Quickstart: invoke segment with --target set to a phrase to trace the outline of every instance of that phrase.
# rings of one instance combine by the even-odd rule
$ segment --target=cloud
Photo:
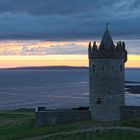
[[[1,48],[1,45],[0,48],[0,55],[17,55],[21,56],[32,55],[62,55],[66,54],[69,55],[73,54],[80,55],[87,55],[88,51],[87,46],[88,48],[88,42],[69,42],[71,43],[65,42],[49,42],[51,43],[46,42],[42,42],[31,40],[33,41],[22,41],[22,44],[21,41],[14,42],[15,46],[14,46],[12,42],[11,43],[7,42],[5,47]],[[140,46],[139,48],[140,40],[138,39],[134,39],[130,40],[124,40],[126,44],[126,48],[128,52],[128,54],[139,55],[140,53]],[[115,40],[114,43],[117,44],[115,43],[119,40]],[[0,44],[2,45],[1,42]]]
[[[47,15],[55,15],[62,16],[67,15],[72,15],[84,13],[86,12],[97,11],[97,9],[101,9],[105,7],[108,7],[108,4],[113,5],[118,1],[116,0],[109,1],[107,0],[100,0],[96,1],[90,0],[40,0],[42,1],[36,0],[26,0],[22,1],[16,0],[1,0],[0,3],[0,12],[3,13],[15,13],[13,14],[20,13],[24,13],[33,15],[37,16]]]
[[[128,52],[128,54],[134,54],[139,55],[140,54],[140,50],[139,43],[140,45],[140,40],[136,40],[138,39],[134,40],[128,40],[124,41],[126,42],[126,48]]]
[[[5,46],[2,48],[0,48],[0,56],[1,55],[50,55],[57,54],[55,55],[72,54],[87,54],[87,50],[88,42],[68,42],[62,42],[56,43],[52,42],[48,43],[49,42],[43,42],[37,41],[37,42],[33,40],[32,42],[30,41],[22,41],[22,44],[21,41],[14,42],[15,46],[14,47],[12,42],[10,43],[6,41]],[[0,47],[2,44],[0,43],[1,44]]]
[[[16,13],[27,14],[37,16],[45,16],[43,15],[50,16],[66,16],[75,15],[79,14],[92,13],[92,15],[97,16],[101,14],[102,15],[106,13],[108,14],[108,15],[112,13],[120,8],[122,9],[117,12],[123,12],[124,8],[125,10],[129,10],[130,8],[134,10],[138,9],[140,4],[139,0],[126,0],[128,1],[120,0],[109,0],[111,1],[105,0],[100,0],[96,1],[90,0],[40,0],[42,1],[36,0],[26,0],[22,1],[16,0],[1,0],[0,3],[0,13],[7,13],[18,14]]]
[[[40,39],[47,40],[86,40],[101,36],[104,29],[105,22],[109,22],[111,27],[110,27],[112,32],[114,36],[139,36],[140,32],[140,27],[139,29],[140,21],[140,2],[137,0],[126,0],[128,1],[120,0],[100,0],[96,1],[90,0],[34,0],[25,0],[21,1],[17,0],[0,0],[0,39],[2,40],[6,39],[15,40],[19,39],[20,40],[28,40],[32,39],[36,40]]]
[[[87,47],[82,45],[74,44],[74,43],[72,44],[56,45],[52,45],[49,47],[32,47],[30,48],[26,47],[22,47],[22,49],[20,53],[22,55],[51,55],[55,54],[59,55],[66,54],[87,54]]]

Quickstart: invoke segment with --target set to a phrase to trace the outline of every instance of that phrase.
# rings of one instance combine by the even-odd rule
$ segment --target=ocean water
[[[28,108],[33,108],[37,106],[45,106],[49,109],[54,108],[67,108],[82,106],[87,106],[88,104],[88,70],[84,69],[72,69],[68,70],[69,69],[65,70],[0,70],[0,109],[7,109]],[[135,81],[140,82],[140,70],[132,69],[134,70],[126,70],[126,80],[129,81]],[[140,105],[140,95],[138,94],[126,94],[126,105]]]

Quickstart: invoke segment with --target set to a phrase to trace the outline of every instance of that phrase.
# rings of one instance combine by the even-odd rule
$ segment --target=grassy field
[[[90,121],[87,121],[71,123],[66,125],[64,124],[52,126],[47,126],[39,128],[35,128],[34,125],[35,118],[35,114],[33,111],[27,110],[19,110],[15,111],[0,111],[0,140],[18,140],[22,138],[31,137],[39,136],[40,135],[53,133],[67,131],[77,129],[86,128],[91,126],[94,124]]]
[[[123,131],[115,130],[112,130],[108,131],[100,133],[86,133],[74,135],[69,135],[61,136],[53,137],[45,139],[39,139],[42,140],[140,140],[140,134],[137,132]]]
[[[58,132],[62,132],[67,131],[81,129],[87,128],[96,125],[101,123],[99,123],[91,121],[84,121],[58,125],[41,127],[42,128],[35,128],[34,125],[35,118],[35,114],[33,110],[17,110],[15,111],[0,111],[0,140],[19,140],[24,138],[28,138],[32,137],[39,136],[46,134],[50,134]],[[114,137],[118,136],[123,138],[123,134],[125,134],[125,136],[127,136],[126,133],[121,133],[120,131],[116,131],[114,132],[109,132],[101,134],[92,134],[90,133],[86,134],[82,134],[71,136],[71,135],[67,137],[63,137],[51,138],[51,140],[55,139],[60,140],[67,140],[76,138],[78,140],[91,140],[91,137],[99,137],[101,140],[100,136],[107,139],[101,139],[103,140],[109,139],[110,137]],[[137,120],[133,120],[118,122],[112,125],[131,126],[136,127],[140,127],[140,121],[138,118]],[[133,139],[133,140],[137,140],[137,136],[139,136],[140,138],[140,135],[136,133],[127,133],[134,138]],[[113,138],[113,140],[117,140],[115,139]]]

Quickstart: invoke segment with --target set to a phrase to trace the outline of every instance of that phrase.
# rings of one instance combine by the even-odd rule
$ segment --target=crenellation
[[[125,43],[120,41],[116,43],[118,44],[117,45],[106,49],[103,44],[102,47],[97,47],[96,42],[95,40],[92,47],[92,45],[90,41],[89,44],[89,58],[91,59],[95,59],[110,58],[117,58],[124,59],[125,63],[127,60],[127,52],[125,48]]]

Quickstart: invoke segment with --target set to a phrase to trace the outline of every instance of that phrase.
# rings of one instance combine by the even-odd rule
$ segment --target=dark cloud
[[[0,3],[0,12],[3,13],[25,13],[35,15],[61,15],[59,16],[66,15],[74,15],[80,13],[80,14],[86,12],[97,11],[95,10],[100,9],[103,7],[109,6],[107,5],[110,4],[112,5],[116,3],[116,0],[112,1],[104,0],[92,1],[94,0],[23,0],[1,0]]]
[[[132,0],[132,5],[131,3],[129,9],[132,10],[133,9],[134,10],[140,8],[140,0],[134,0],[133,2]]]
[[[140,12],[139,8],[140,2],[137,0],[126,0],[128,1],[120,0],[100,0],[96,1],[92,0],[0,0],[0,40],[7,39],[35,39],[56,40],[60,40],[89,39],[100,36],[104,30],[104,26],[106,22],[110,23],[112,33],[117,36],[138,36],[140,33],[140,27],[139,29],[140,22],[140,18],[139,14]]]

